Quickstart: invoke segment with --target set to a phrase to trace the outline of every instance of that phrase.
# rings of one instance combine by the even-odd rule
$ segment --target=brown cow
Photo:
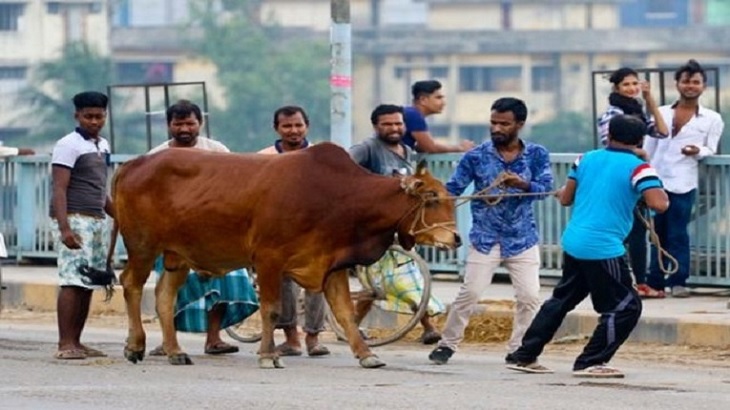
[[[128,161],[115,175],[112,189],[118,226],[128,253],[128,262],[121,276],[129,321],[129,333],[124,353],[126,358],[135,363],[144,358],[145,340],[140,307],[143,285],[147,280],[157,255],[164,254],[165,273],[156,287],[156,306],[162,328],[164,349],[171,364],[193,364],[178,344],[173,321],[173,309],[178,288],[183,284],[190,268],[219,275],[242,267],[253,267],[258,275],[263,333],[259,363],[261,367],[284,367],[274,349],[273,332],[280,310],[280,289],[283,276],[288,274],[305,289],[323,292],[339,323],[346,329],[351,348],[363,367],[379,367],[384,365],[365,344],[353,320],[353,309],[349,294],[347,268],[375,263],[392,243],[396,233],[400,243],[408,249],[417,243],[446,248],[458,247],[460,240],[454,228],[454,205],[443,185],[421,165],[413,177],[393,178],[375,175],[355,164],[344,150],[333,144],[323,143],[308,149],[284,155],[233,154],[174,149]]]

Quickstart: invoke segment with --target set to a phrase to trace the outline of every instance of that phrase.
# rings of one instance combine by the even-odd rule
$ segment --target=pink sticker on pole
[[[352,84],[352,78],[349,76],[336,75],[332,75],[330,78],[330,82],[331,86],[338,87],[350,87]]]

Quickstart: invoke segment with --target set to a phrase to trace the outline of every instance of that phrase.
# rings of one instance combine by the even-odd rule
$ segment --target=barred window
[[[0,3],[0,31],[18,31],[18,23],[20,16],[22,16],[24,9],[24,3]]]

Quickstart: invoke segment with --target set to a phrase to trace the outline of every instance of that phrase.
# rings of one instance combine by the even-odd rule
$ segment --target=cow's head
[[[443,249],[452,249],[461,245],[461,239],[456,229],[454,201],[442,183],[432,176],[427,170],[425,161],[420,161],[414,175],[401,178],[401,186],[407,194],[416,198],[415,204],[406,216],[399,227],[398,234],[399,243],[408,250],[416,244],[430,245]]]

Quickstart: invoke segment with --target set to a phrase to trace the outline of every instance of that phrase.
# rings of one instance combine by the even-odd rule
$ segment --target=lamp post
[[[351,112],[352,102],[352,66],[350,7],[350,0],[331,0],[331,27],[330,31],[331,63],[330,85],[331,91],[330,140],[346,149],[352,145],[352,116]]]

